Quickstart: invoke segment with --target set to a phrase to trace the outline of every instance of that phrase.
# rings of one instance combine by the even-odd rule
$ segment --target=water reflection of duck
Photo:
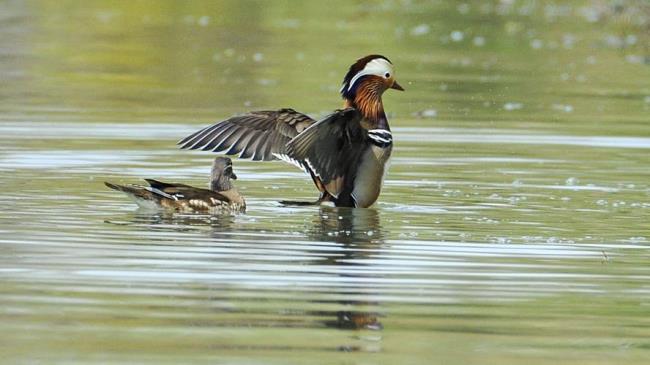
[[[357,209],[341,207],[335,207],[321,206],[318,215],[314,220],[313,225],[309,233],[309,235],[320,241],[331,241],[342,244],[349,248],[375,247],[382,244],[384,236],[381,227],[379,213],[374,209]],[[346,250],[346,256],[351,255],[366,254],[359,251],[353,250]]]
[[[130,185],[119,185],[105,182],[105,185],[112,189],[124,192],[130,197],[141,207],[158,207],[181,212],[215,213],[244,211],[246,207],[245,200],[230,181],[238,178],[233,171],[230,158],[224,157],[217,157],[213,162],[210,181],[210,189],[198,188],[183,184],[166,183],[151,179],[145,179],[150,186]]]
[[[342,266],[366,266],[360,259],[366,258],[373,253],[373,249],[384,244],[384,235],[381,229],[380,217],[377,211],[373,209],[359,209],[330,207],[322,206],[310,232],[311,236],[320,241],[331,241],[344,245],[344,256],[334,256],[326,258],[327,264]],[[378,330],[384,328],[379,320],[380,314],[372,311],[350,310],[346,309],[334,312],[320,311],[312,313],[317,316],[327,318],[321,322],[328,327],[343,329],[363,329]],[[372,301],[348,300],[342,300],[336,302],[346,307],[361,307],[378,306],[379,303]],[[355,274],[345,273],[339,276],[347,278],[365,277],[365,274],[358,274],[355,270]],[[343,295],[351,291],[346,289]],[[336,319],[329,319],[334,315]]]
[[[395,81],[393,64],[385,57],[380,55],[369,55],[358,60],[349,68],[340,91],[344,101],[344,109],[338,110],[318,122],[307,115],[288,109],[273,111],[257,111],[228,119],[202,129],[180,141],[181,148],[209,150],[259,161],[267,161],[281,159],[294,164],[309,173],[320,194],[319,199],[314,203],[297,202],[303,205],[332,201],[336,206],[351,207],[368,207],[375,203],[380,193],[386,164],[389,160],[392,148],[392,135],[383,106],[382,95],[388,89],[405,90]]]
[[[224,233],[232,231],[232,227],[236,220],[235,215],[229,214],[197,214],[193,212],[189,214],[183,214],[170,210],[138,210],[109,219],[105,219],[105,223],[126,226],[135,226],[152,231],[162,231],[171,233],[188,232],[204,232],[207,226],[211,231]]]

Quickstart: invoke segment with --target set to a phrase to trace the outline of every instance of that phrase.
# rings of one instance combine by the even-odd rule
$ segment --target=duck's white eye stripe
[[[367,63],[365,67],[354,76],[347,87],[348,91],[351,90],[356,81],[360,78],[367,75],[374,75],[382,77],[386,74],[393,74],[393,68],[392,64],[383,58],[375,58]]]

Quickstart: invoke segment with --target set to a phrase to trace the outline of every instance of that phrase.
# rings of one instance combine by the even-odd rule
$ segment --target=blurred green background
[[[1,105],[4,118],[38,117],[45,109],[69,119],[112,121],[209,121],[250,109],[289,106],[312,113],[323,113],[339,105],[337,91],[345,70],[356,59],[372,52],[387,55],[397,67],[398,77],[410,92],[389,97],[388,109],[403,119],[434,108],[442,124],[523,120],[538,123],[569,122],[561,128],[580,133],[594,130],[604,123],[616,122],[615,134],[632,135],[644,130],[650,108],[648,3],[644,1],[607,1],[601,0],[562,2],[504,0],[480,2],[435,1],[319,2],[267,1],[112,1],[3,2],[3,27],[0,40],[3,47]]]

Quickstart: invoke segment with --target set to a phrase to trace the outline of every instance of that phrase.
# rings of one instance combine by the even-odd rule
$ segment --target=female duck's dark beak
[[[404,88],[400,85],[396,82],[398,81],[394,81],[391,87],[389,88],[401,91],[404,91]]]
[[[231,179],[236,180],[237,180],[237,177],[232,168],[232,165],[228,164],[224,170],[224,175]]]

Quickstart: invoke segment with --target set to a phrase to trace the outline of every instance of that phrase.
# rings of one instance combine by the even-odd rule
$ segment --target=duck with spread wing
[[[318,204],[332,201],[336,206],[351,207],[368,207],[375,203],[380,193],[393,145],[393,138],[383,106],[382,95],[387,89],[404,90],[396,81],[393,64],[386,57],[379,55],[369,55],[358,60],[349,68],[340,91],[344,101],[344,107],[318,121],[292,109],[282,109],[275,111],[257,111],[228,119],[204,128],[182,139],[178,144],[184,149],[198,149],[224,153],[256,161],[285,160],[303,169],[310,175],[321,196],[316,202],[304,204]]]

